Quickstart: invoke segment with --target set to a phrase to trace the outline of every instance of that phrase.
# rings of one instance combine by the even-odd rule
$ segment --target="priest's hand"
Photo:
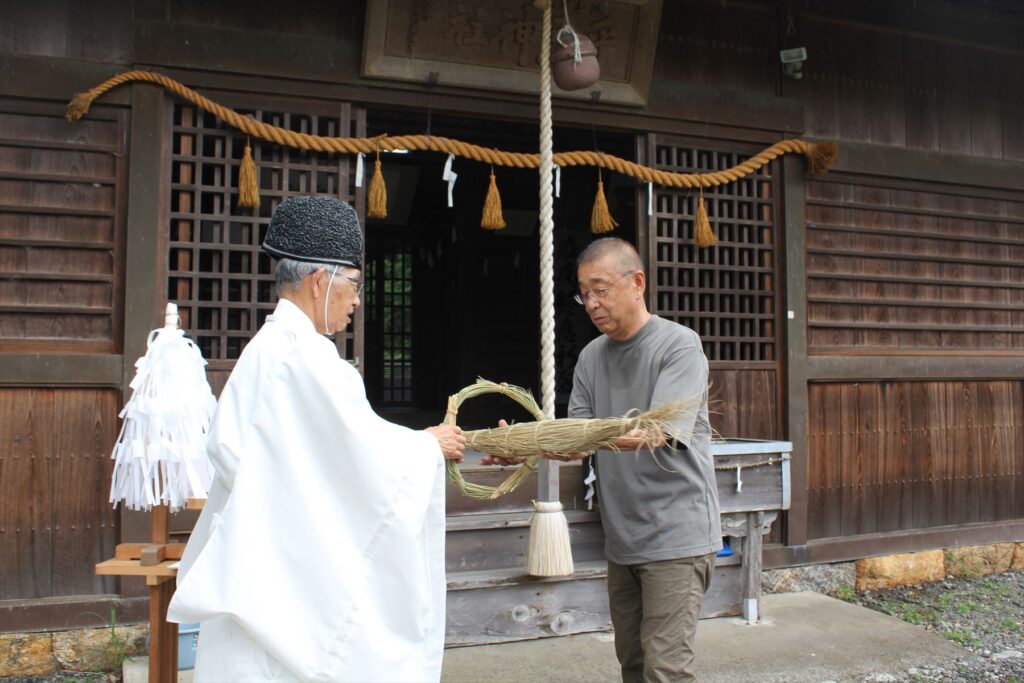
[[[461,427],[443,424],[431,427],[425,430],[436,438],[441,448],[443,455],[446,460],[452,460],[462,463],[466,440],[461,431]]]
[[[527,460],[529,456],[501,456],[486,454],[480,459],[480,465],[490,465],[513,466],[521,464]],[[506,420],[500,419],[497,427],[502,428],[509,426]]]

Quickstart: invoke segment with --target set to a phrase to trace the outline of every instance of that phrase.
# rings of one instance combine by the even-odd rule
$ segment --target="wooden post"
[[[178,654],[177,647],[178,625],[167,621],[167,611],[174,592],[174,577],[155,577],[147,577],[150,593],[150,612],[149,683],[174,683],[177,679],[177,666]]]
[[[746,517],[746,534],[742,543],[743,553],[742,610],[743,616],[749,623],[756,623],[759,618],[759,606],[761,594],[762,543],[762,527],[764,520],[764,512],[747,512]]]
[[[792,500],[785,522],[785,542],[789,547],[806,545],[808,538],[808,386],[806,276],[806,239],[804,183],[805,169],[801,160],[790,157],[780,160],[783,177],[783,233],[785,237],[785,292],[787,324],[785,328],[785,401],[781,406],[784,410],[786,422],[785,438],[793,444],[791,467]]]

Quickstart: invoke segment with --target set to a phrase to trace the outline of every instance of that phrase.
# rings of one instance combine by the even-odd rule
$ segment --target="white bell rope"
[[[172,512],[186,506],[190,497],[206,497],[214,472],[206,453],[206,438],[216,401],[205,375],[205,362],[197,346],[178,328],[177,305],[167,304],[165,327],[149,333],[146,355],[136,361],[136,374],[130,385],[134,393],[121,411],[122,427],[111,456],[115,460],[110,499],[115,506],[120,503],[133,510],[146,510],[155,505],[167,505]]]
[[[553,285],[554,228],[552,191],[553,173],[550,55],[551,15],[551,0],[535,0],[535,4],[543,10],[540,63],[539,213],[541,370],[542,413],[550,419],[555,417],[555,321]],[[539,468],[538,500],[534,504],[527,558],[527,572],[534,576],[558,576],[571,575],[574,570],[566,516],[559,501],[559,472],[557,463],[544,459]]]

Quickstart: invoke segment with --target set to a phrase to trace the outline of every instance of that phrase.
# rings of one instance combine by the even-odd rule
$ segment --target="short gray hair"
[[[341,273],[346,269],[343,265],[309,262],[286,258],[281,258],[277,263],[275,272],[277,296],[281,296],[282,291],[296,289],[304,279],[318,270],[323,269],[330,273],[336,267]]]
[[[592,242],[582,251],[577,260],[577,269],[585,263],[591,263],[610,255],[614,256],[618,265],[623,272],[640,272],[645,271],[643,260],[634,246],[622,239],[611,237],[597,239]]]

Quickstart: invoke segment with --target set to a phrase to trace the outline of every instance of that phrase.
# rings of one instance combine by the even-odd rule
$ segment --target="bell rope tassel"
[[[592,211],[591,222],[591,230],[593,234],[601,234],[609,232],[613,230],[618,226],[618,222],[611,215],[607,203],[604,191],[602,178],[599,173],[598,187]]]
[[[717,239],[711,227],[704,201],[702,191],[698,199],[698,204],[695,221],[695,242],[698,247],[709,247],[717,244]]]
[[[502,210],[500,194],[496,185],[496,178],[492,167],[490,175],[490,182],[485,201],[483,211],[481,222],[481,227],[490,230],[500,230],[507,226],[502,214]]]
[[[837,145],[832,142],[822,142],[818,143],[811,143],[808,147],[806,154],[811,175],[817,177],[825,174],[832,166],[836,158],[838,151]]]
[[[381,162],[378,154],[375,161],[374,172],[369,186],[368,207],[368,218],[387,218],[387,193],[385,184],[381,169]]]
[[[535,510],[531,520],[527,560],[527,572],[533,576],[570,576],[574,571],[568,525],[561,502],[534,501]]]
[[[248,140],[247,140],[239,171],[239,205],[245,207],[260,207],[260,201],[257,170],[251,152],[251,148]]]

